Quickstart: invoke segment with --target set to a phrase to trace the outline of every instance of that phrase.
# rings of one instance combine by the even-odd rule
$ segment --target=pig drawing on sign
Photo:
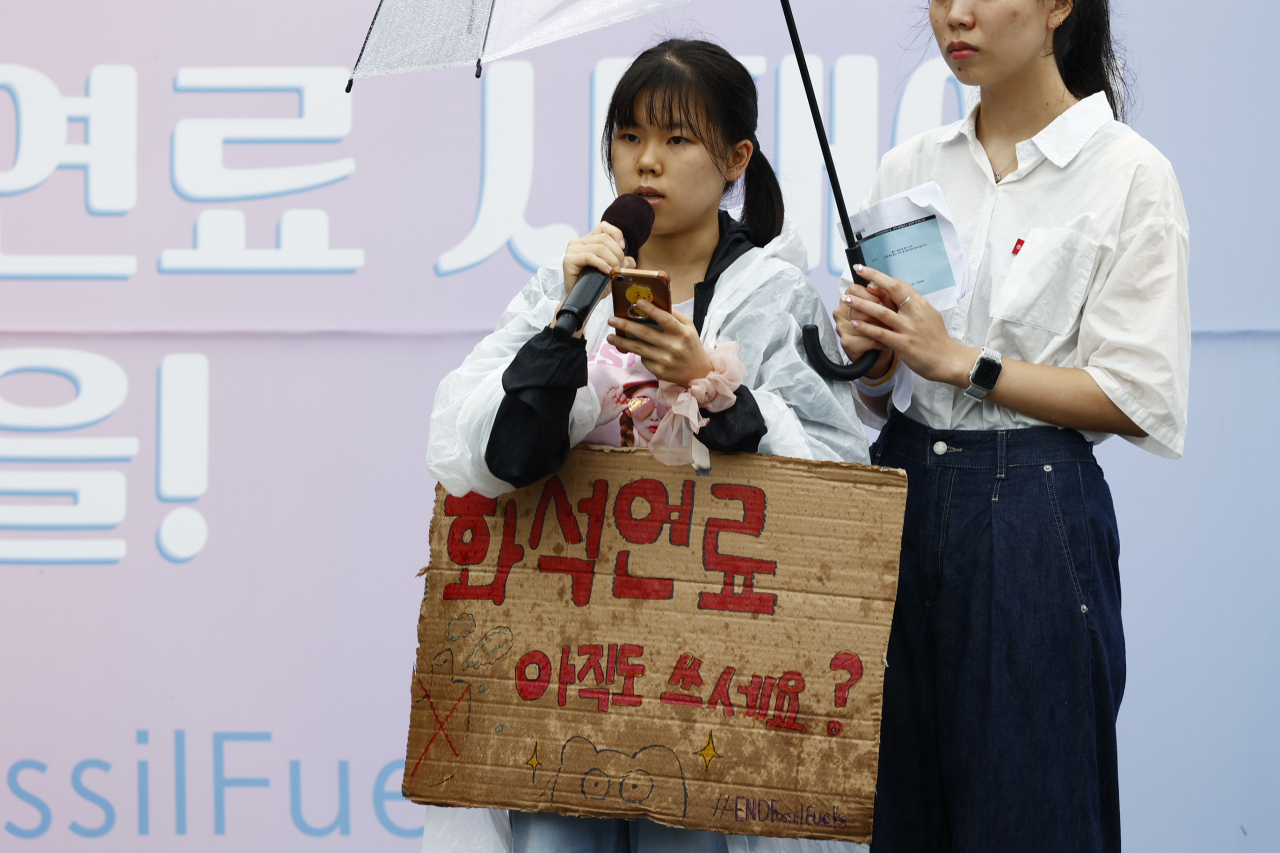
[[[639,816],[650,813],[686,817],[688,793],[680,760],[671,748],[660,745],[647,746],[633,753],[597,748],[588,738],[577,736],[566,741],[561,753],[561,763],[552,791],[552,802],[613,815]]]

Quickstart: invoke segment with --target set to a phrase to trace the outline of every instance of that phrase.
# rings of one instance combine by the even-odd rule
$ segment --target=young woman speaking
[[[585,270],[630,266],[621,230],[605,222],[569,245],[561,262],[542,268],[512,302],[498,326],[440,386],[435,402],[427,461],[430,471],[450,493],[498,495],[559,470],[578,442],[655,448],[662,422],[681,404],[680,396],[714,392],[715,400],[697,399],[701,443],[713,451],[769,454],[836,461],[867,461],[866,443],[847,383],[827,383],[808,366],[801,343],[801,325],[818,322],[834,356],[837,350],[820,297],[803,273],[805,253],[793,224],[785,220],[781,188],[756,139],[757,90],[748,70],[722,47],[703,41],[671,39],[643,52],[622,76],[606,112],[602,151],[618,192],[641,194],[654,209],[654,230],[633,261],[642,269],[660,269],[671,274],[671,313],[641,299],[641,310],[661,325],[661,331],[613,315],[608,300],[592,312],[579,338],[563,342],[549,328],[561,303]],[[633,821],[512,812],[514,853],[727,853],[726,835],[672,828],[644,819]],[[727,191],[742,181],[741,219],[721,209]]]
[[[873,851],[1119,851],[1121,839],[1115,724],[1125,682],[1116,519],[1093,445],[1114,433],[1162,457],[1181,456],[1186,428],[1190,342],[1187,288],[1189,228],[1173,169],[1154,147],[1121,122],[1124,100],[1106,0],[932,0],[928,16],[939,47],[959,81],[981,88],[981,103],[962,121],[909,140],[886,155],[868,204],[934,180],[942,189],[963,241],[975,286],[956,306],[941,312],[907,283],[863,267],[868,287],[851,286],[835,315],[843,346],[851,357],[880,348],[881,361],[857,387],[865,402],[888,417],[871,461],[908,470],[909,488],[897,601],[888,653]]]

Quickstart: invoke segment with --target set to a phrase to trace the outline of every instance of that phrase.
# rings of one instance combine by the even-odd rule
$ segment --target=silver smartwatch
[[[965,394],[975,399],[982,400],[988,393],[994,389],[1002,371],[1002,363],[1000,353],[984,347],[969,374],[970,386],[965,390]]]

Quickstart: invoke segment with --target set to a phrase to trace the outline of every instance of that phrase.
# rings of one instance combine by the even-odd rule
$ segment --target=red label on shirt
[[[1012,254],[1017,255],[1020,251],[1024,244],[1024,239],[1018,239],[1012,251]]]

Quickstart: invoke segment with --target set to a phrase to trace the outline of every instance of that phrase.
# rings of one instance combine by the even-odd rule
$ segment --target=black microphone
[[[581,328],[609,284],[610,277],[592,266],[583,271],[557,314],[553,332],[557,339],[567,341]],[[635,259],[639,249],[649,238],[655,217],[652,205],[642,196],[635,194],[625,194],[619,196],[604,212],[601,220],[617,227],[623,233],[626,255]]]

